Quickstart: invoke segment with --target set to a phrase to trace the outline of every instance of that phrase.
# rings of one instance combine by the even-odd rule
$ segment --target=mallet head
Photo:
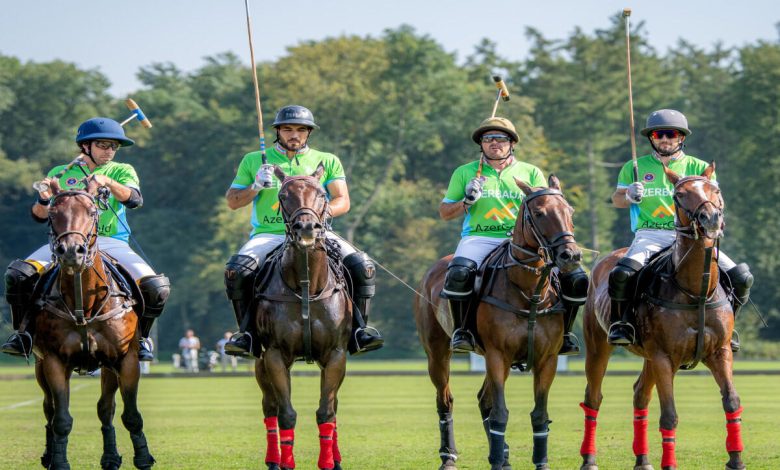
[[[623,12],[623,16],[626,17],[630,16],[631,14],[631,9],[629,8],[624,8]]]
[[[141,125],[146,128],[151,128],[152,124],[148,118],[146,117],[141,109],[134,100],[128,98],[125,102],[128,108],[132,113],[129,117],[119,124],[123,126],[127,123],[134,119],[134,118],[141,122]]]
[[[500,91],[501,96],[504,101],[509,101],[510,99],[509,92],[506,85],[501,77],[496,74],[493,79],[497,87]]]

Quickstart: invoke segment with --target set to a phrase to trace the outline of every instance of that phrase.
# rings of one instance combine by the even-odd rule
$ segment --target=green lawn
[[[147,436],[159,469],[265,469],[262,460],[265,440],[260,407],[260,392],[252,377],[213,377],[169,378],[143,378],[139,403],[145,419]],[[339,438],[346,469],[437,469],[439,440],[433,388],[426,375],[354,376],[347,377],[340,393]],[[724,446],[725,422],[717,387],[711,377],[686,375],[676,380],[679,421],[677,454],[680,468],[712,469],[723,468],[727,458]],[[0,468],[39,469],[38,459],[43,450],[44,434],[39,389],[33,379],[0,381]],[[780,381],[775,375],[738,376],[735,382],[745,408],[743,418],[744,457],[750,469],[780,469],[776,421],[780,413],[777,392]],[[605,399],[599,419],[598,441],[601,470],[632,468],[632,377],[612,376],[605,381]],[[561,376],[556,379],[550,397],[550,461],[554,469],[578,469],[583,416],[579,407],[585,384],[583,376]],[[98,379],[77,377],[72,382],[71,412],[75,420],[68,454],[74,469],[97,468],[101,452],[101,439],[95,405],[99,391]],[[487,446],[475,398],[482,379],[477,375],[453,377],[453,392],[458,400],[455,415],[460,470],[487,468]],[[511,375],[507,389],[510,414],[507,440],[512,448],[511,462],[516,469],[531,468],[531,378],[526,375]],[[293,402],[299,414],[295,444],[298,469],[315,469],[318,447],[314,412],[318,401],[318,377],[293,376]],[[116,417],[117,437],[126,468],[131,465],[132,453],[128,435]],[[651,461],[659,468],[661,440],[655,423],[650,425]],[[410,370],[420,370],[420,361],[405,363],[372,363],[386,370],[415,366]],[[351,361],[350,370],[368,368],[372,361]],[[655,398],[651,406],[651,423],[658,422],[658,402]],[[296,370],[310,368],[296,365]]]

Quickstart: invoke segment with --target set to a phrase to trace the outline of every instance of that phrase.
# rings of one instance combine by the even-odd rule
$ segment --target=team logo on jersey
[[[514,207],[514,202],[510,202],[502,208],[493,208],[486,213],[484,217],[486,219],[490,219],[495,221],[502,222],[506,219],[515,219],[516,217],[514,213],[510,210]]]
[[[655,177],[656,176],[652,173],[647,173],[643,175],[643,180],[647,182],[651,182],[654,181]]]
[[[658,207],[653,211],[652,215],[653,217],[662,218],[662,219],[669,216],[673,216],[674,215],[673,210],[662,205]]]
[[[76,184],[78,180],[75,178],[69,178],[66,180],[66,184],[69,186],[72,186]]]

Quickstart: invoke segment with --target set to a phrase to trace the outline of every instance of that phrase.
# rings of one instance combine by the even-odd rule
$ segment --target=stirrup
[[[462,328],[457,328],[453,333],[452,338],[450,344],[450,350],[455,353],[464,353],[471,352],[475,351],[475,339],[473,335],[469,330]],[[456,344],[455,342],[455,338],[458,333],[463,336],[460,341]],[[465,343],[469,348],[465,348],[463,343]]]
[[[254,358],[253,351],[253,337],[251,333],[239,331],[233,334],[233,335],[224,346],[225,353],[228,355],[247,358]],[[249,346],[246,350],[237,346],[235,342],[245,337],[249,337]]]
[[[141,337],[139,340],[139,347],[140,345],[139,354],[139,361],[144,362],[151,362],[154,358],[154,341],[150,338]],[[142,351],[146,351],[145,355]]]
[[[17,357],[23,357],[29,362],[29,358],[32,353],[33,339],[29,332],[25,331],[21,332],[15,332],[8,338],[3,346],[2,352]],[[21,351],[5,346],[10,344],[17,339],[21,346]],[[27,343],[25,340],[26,337]]]
[[[366,325],[368,326],[356,328],[352,335],[348,347],[350,354],[354,356],[367,352],[383,348],[384,340],[380,332],[374,327]],[[373,340],[367,344],[361,346],[358,337],[361,332],[369,335]]]
[[[579,355],[581,349],[581,345],[580,341],[576,335],[575,336],[573,332],[569,332],[563,335],[564,339],[561,347],[561,351],[559,351],[558,355],[568,356],[571,355]],[[561,352],[566,342],[566,338],[569,338],[573,348],[565,352]]]
[[[627,346],[635,344],[636,333],[634,326],[630,323],[623,320],[612,323],[609,328],[608,337],[609,344],[623,346]],[[616,332],[615,330],[623,327],[627,328],[631,331],[627,331],[625,337],[616,337]]]
[[[739,334],[736,329],[732,330],[732,337],[730,343],[730,347],[733,353],[734,353],[738,352],[741,348],[740,337],[739,339]]]

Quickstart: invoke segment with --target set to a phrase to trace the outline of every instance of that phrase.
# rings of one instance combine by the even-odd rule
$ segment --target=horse
[[[40,310],[34,319],[36,332],[33,344],[36,379],[44,394],[43,406],[46,419],[46,446],[40,463],[47,469],[66,470],[70,468],[67,458],[68,437],[74,421],[69,413],[70,378],[74,370],[84,373],[101,369],[101,393],[97,408],[103,439],[103,454],[100,462],[103,469],[117,470],[123,462],[116,445],[115,429],[112,423],[116,408],[115,394],[120,391],[124,404],[122,422],[129,432],[134,449],[134,465],[140,469],[151,469],[155,461],[149,450],[143,430],[143,420],[137,406],[139,376],[137,315],[133,313],[134,300],[131,293],[119,287],[97,245],[99,208],[103,203],[97,181],[89,179],[85,190],[62,190],[55,180],[48,213],[49,242],[55,261],[52,268],[41,280],[35,290],[42,299],[38,304]]]
[[[479,406],[488,440],[491,469],[510,469],[508,448],[504,439],[508,416],[504,395],[504,386],[512,366],[534,370],[534,405],[531,417],[534,434],[533,461],[537,469],[547,469],[547,440],[548,428],[547,397],[556,372],[557,354],[562,344],[564,327],[557,292],[553,289],[550,274],[554,266],[567,273],[579,267],[581,256],[573,234],[572,209],[564,198],[558,178],[552,174],[548,180],[549,188],[533,188],[515,178],[516,183],[525,195],[510,240],[499,246],[482,264],[494,273],[484,278],[476,312],[477,351],[486,357],[486,375],[478,396]],[[428,358],[428,372],[435,389],[441,441],[440,450],[441,470],[455,470],[458,454],[455,444],[452,416],[454,398],[449,387],[451,352],[449,348],[452,331],[452,320],[447,301],[439,298],[451,254],[435,262],[424,276],[420,289],[424,297],[415,298],[414,313],[419,337]]]
[[[286,226],[286,237],[279,250],[269,255],[270,263],[261,275],[255,288],[256,302],[254,324],[262,349],[255,363],[255,378],[262,392],[262,406],[267,437],[265,462],[270,470],[294,468],[293,441],[297,415],[291,403],[290,369],[295,361],[300,359],[317,363],[321,370],[320,402],[315,415],[319,429],[320,448],[318,469],[341,469],[336,426],[337,394],[346,374],[346,356],[352,321],[352,305],[349,300],[345,279],[341,272],[337,246],[330,246],[325,236],[329,211],[326,193],[320,181],[325,168],[320,164],[311,176],[288,176],[276,165],[273,172],[281,182],[278,205]]]
[[[634,426],[633,449],[635,456],[635,470],[653,470],[648,458],[648,406],[655,386],[661,405],[660,429],[663,446],[661,464],[664,470],[676,469],[675,432],[678,420],[674,399],[673,382],[678,369],[692,369],[700,360],[709,368],[720,389],[727,422],[726,448],[730,457],[725,469],[742,469],[741,411],[740,400],[733,383],[732,374],[733,357],[730,345],[734,320],[732,310],[719,279],[717,260],[718,242],[723,233],[724,202],[719,187],[709,179],[716,167],[713,161],[699,176],[681,177],[666,167],[665,174],[674,187],[676,238],[667,255],[651,259],[649,263],[660,266],[655,284],[640,281],[647,269],[638,274],[640,299],[635,306],[637,342],[626,349],[644,359],[643,369],[634,385]],[[602,401],[601,387],[613,346],[606,341],[610,318],[609,273],[625,252],[625,248],[614,251],[594,266],[583,319],[586,348],[586,369],[587,383],[584,402],[580,404],[585,413],[585,432],[580,452],[583,459],[581,470],[596,470],[596,431],[598,411]]]

